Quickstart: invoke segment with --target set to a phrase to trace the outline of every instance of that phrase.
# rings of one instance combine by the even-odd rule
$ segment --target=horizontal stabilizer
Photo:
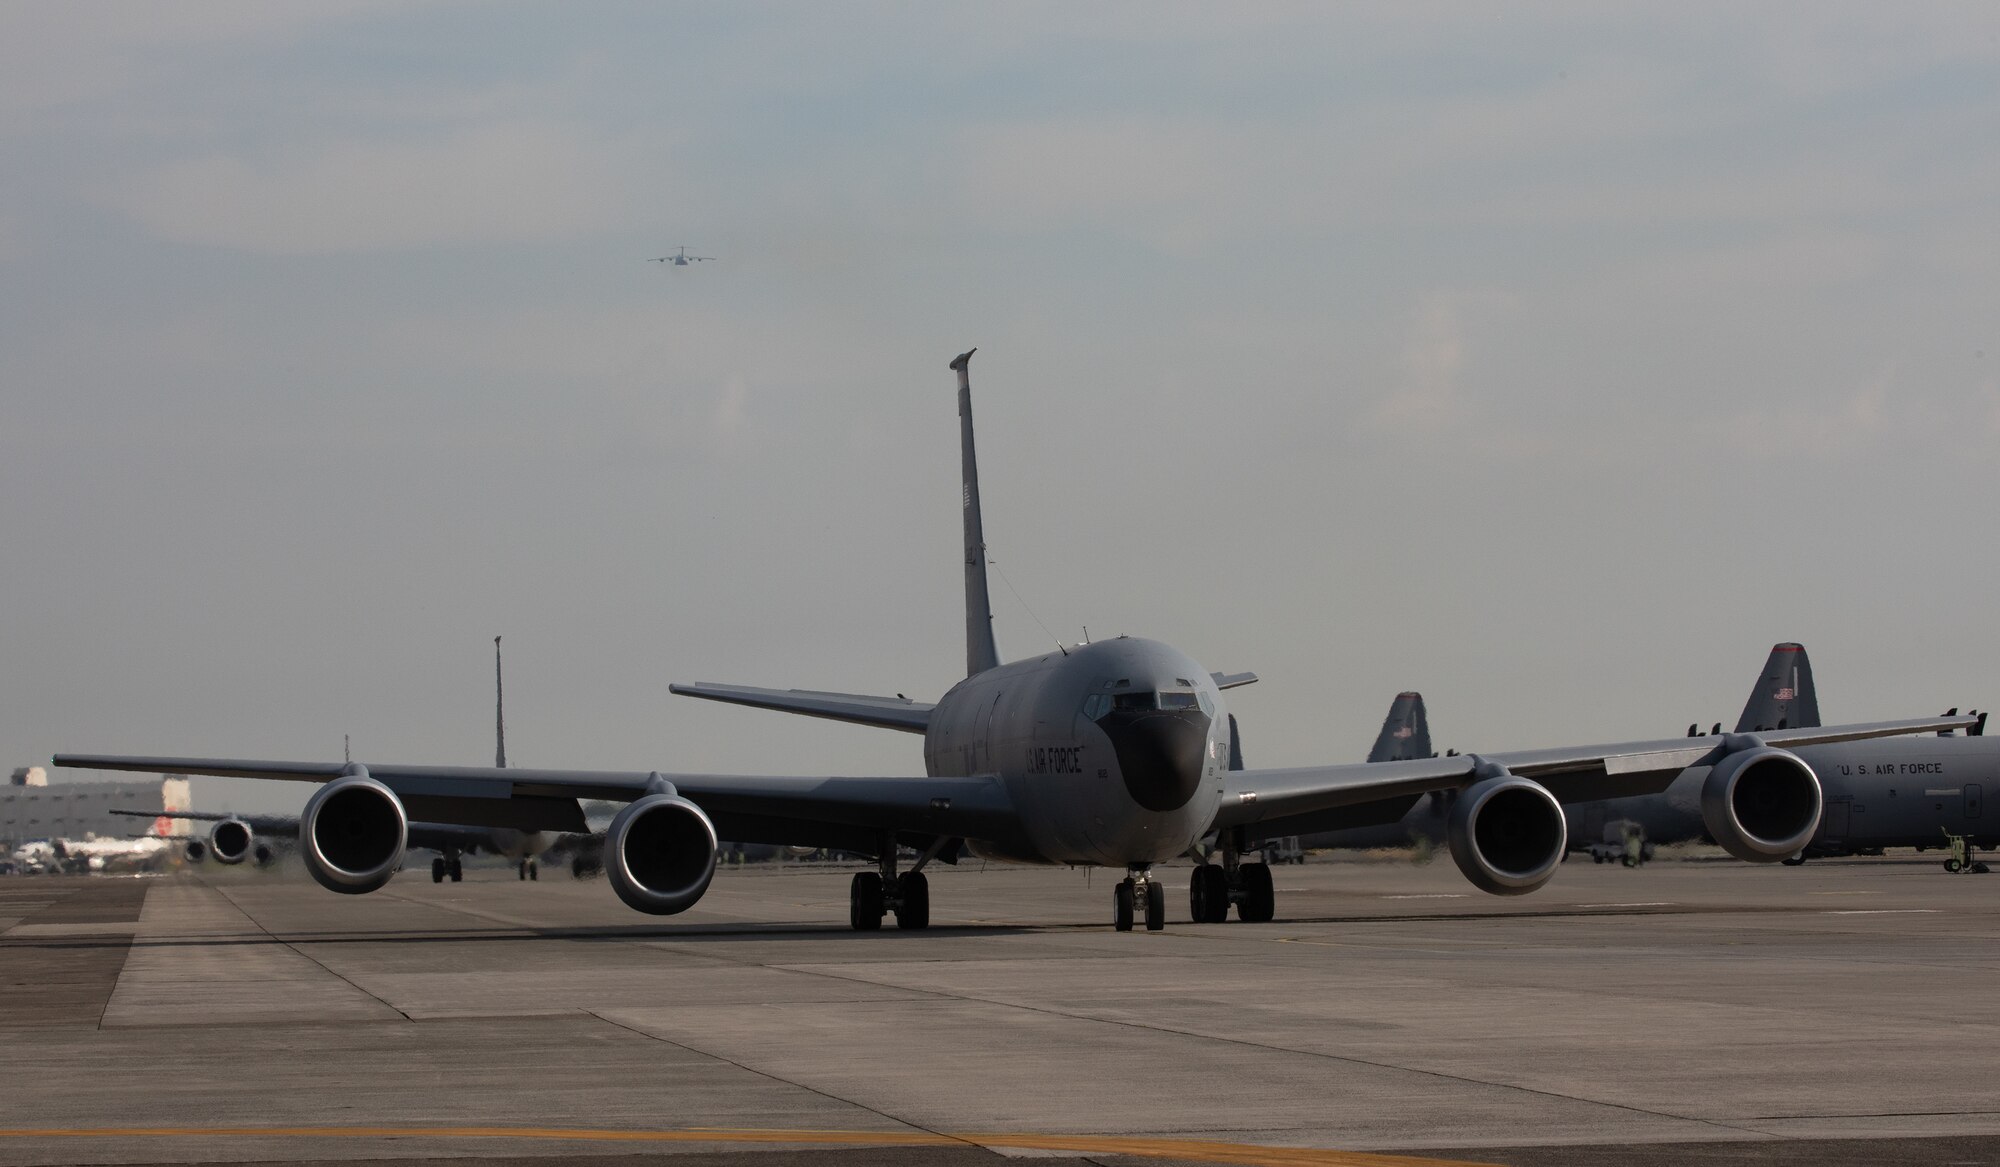
[[[926,731],[934,705],[916,702],[901,696],[888,697],[801,690],[781,690],[706,683],[670,684],[670,691],[674,694],[921,734]]]
[[[1248,672],[1228,674],[1217,672],[1210,675],[1218,689],[1225,690],[1254,683],[1259,679],[1254,672]]]

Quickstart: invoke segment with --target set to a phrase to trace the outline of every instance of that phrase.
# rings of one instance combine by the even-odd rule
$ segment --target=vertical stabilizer
[[[958,405],[961,424],[962,462],[962,503],[965,561],[967,667],[968,676],[997,667],[999,662],[993,629],[986,566],[986,558],[974,442],[974,433],[969,382],[969,362],[975,349],[956,357],[949,366],[958,373]]]
[[[507,768],[504,740],[504,692],[501,662],[501,636],[495,636],[496,702],[496,768]]]
[[[1367,760],[1371,762],[1394,761],[1429,758],[1433,755],[1425,706],[1420,693],[1405,690],[1396,697]]]
[[[1768,730],[1817,727],[1822,724],[1810,665],[1805,649],[1799,643],[1785,642],[1774,646],[1736,727],[1738,733]]]

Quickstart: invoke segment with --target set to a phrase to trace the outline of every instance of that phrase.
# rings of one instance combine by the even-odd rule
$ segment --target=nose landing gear
[[[1114,929],[1123,932],[1132,930],[1142,903],[1146,931],[1156,932],[1163,930],[1165,925],[1165,890],[1163,885],[1152,877],[1149,865],[1134,864],[1128,867],[1128,877],[1114,887]]]
[[[538,880],[538,864],[535,858],[526,858],[519,861],[518,872],[518,878],[523,881],[533,881]]]

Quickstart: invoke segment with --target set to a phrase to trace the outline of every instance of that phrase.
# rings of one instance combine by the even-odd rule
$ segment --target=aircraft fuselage
[[[959,683],[938,702],[925,735],[925,765],[930,776],[997,776],[1017,809],[1032,851],[1025,854],[973,844],[976,852],[1016,861],[1117,866],[1164,861],[1187,851],[1210,826],[1219,803],[1228,756],[1228,720],[1212,677],[1187,655],[1158,641],[1120,637],[982,671]]]

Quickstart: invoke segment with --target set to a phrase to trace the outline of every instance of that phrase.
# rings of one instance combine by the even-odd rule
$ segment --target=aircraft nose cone
[[[1098,723],[1114,745],[1123,780],[1130,794],[1141,807],[1156,812],[1169,812],[1185,806],[1194,794],[1201,776],[1211,718],[1199,710],[1118,710],[1106,714]]]

